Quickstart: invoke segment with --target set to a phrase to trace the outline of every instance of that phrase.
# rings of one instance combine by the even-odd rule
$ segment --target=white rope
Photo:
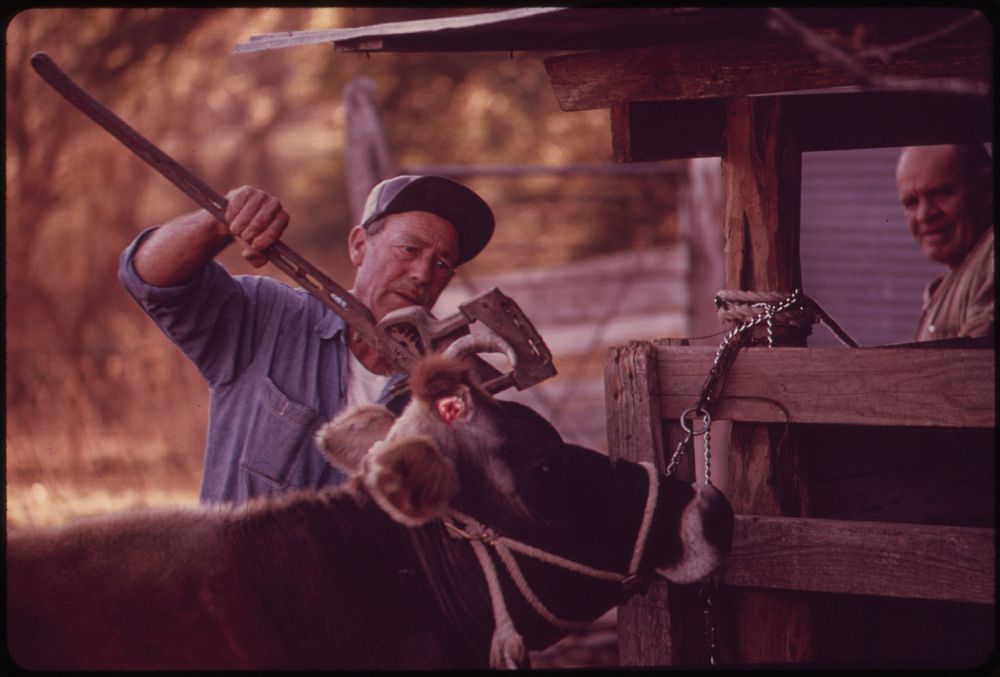
[[[474,519],[456,510],[450,511],[450,520],[445,520],[445,526],[457,536],[469,540],[478,558],[488,585],[494,613],[495,629],[491,649],[491,667],[515,667],[523,661],[524,649],[523,638],[518,634],[505,605],[495,566],[486,549],[484,544],[492,545],[524,599],[544,619],[551,624],[564,629],[575,629],[585,626],[588,622],[569,621],[558,618],[535,595],[511,552],[512,550],[571,571],[603,580],[623,582],[637,573],[644,553],[658,498],[658,472],[650,462],[640,462],[648,476],[647,496],[627,575],[595,568],[540,549],[513,539],[500,536]],[[464,529],[450,521],[457,520],[463,523]]]
[[[524,664],[525,648],[523,639],[517,631],[505,605],[502,592],[494,565],[482,542],[478,540],[471,540],[470,542],[484,572],[491,598],[495,628],[491,643],[490,667],[496,669],[504,668],[515,669]]]
[[[720,290],[715,297],[718,319],[724,323],[729,322],[735,324],[740,331],[756,326],[758,318],[766,316],[769,333],[773,340],[773,331],[775,323],[807,337],[811,332],[811,326],[818,322],[824,324],[840,342],[849,347],[859,347],[858,343],[849,335],[842,328],[815,300],[796,289],[790,295],[784,292],[766,292],[742,290]]]
[[[645,548],[658,498],[658,472],[651,462],[639,462],[647,470],[648,480],[647,497],[642,520],[634,548],[633,555],[628,572],[630,577],[638,571]]]
[[[558,627],[573,630],[584,626],[589,623],[563,620],[551,613],[532,591],[509,549],[500,544],[495,544],[494,547],[507,569],[516,586],[535,611],[548,622]]]
[[[565,569],[603,580],[620,581],[626,578],[622,574],[598,569],[562,557],[506,537],[498,537],[493,544],[500,552],[499,546],[503,546],[505,550],[509,549],[548,563],[559,566]]]

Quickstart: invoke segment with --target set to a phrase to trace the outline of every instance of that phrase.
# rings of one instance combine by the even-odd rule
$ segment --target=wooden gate
[[[792,453],[797,478],[782,477],[788,459],[754,466],[739,445],[733,446],[729,484],[737,519],[734,545],[715,604],[720,660],[733,663],[790,662],[870,666],[931,665],[966,667],[984,662],[992,651],[995,566],[993,516],[995,405],[995,358],[993,349],[897,348],[825,349],[760,347],[741,350],[732,366],[716,411],[717,418],[761,426],[774,439],[794,442],[776,451]],[[694,404],[714,359],[715,349],[679,346],[677,341],[635,342],[608,352],[605,368],[610,453],[615,457],[662,462],[680,439],[679,416]],[[707,662],[703,602],[698,587],[661,584],[619,612],[622,663],[686,665]],[[752,511],[762,492],[780,494],[783,481],[803,482],[792,493],[799,505]],[[842,482],[845,463],[854,481],[883,486],[865,495]],[[863,624],[866,636],[852,642],[852,624]],[[695,459],[687,458],[682,470],[690,478]],[[772,613],[774,605],[791,611],[781,618]],[[925,637],[936,631],[942,639],[937,645]],[[963,645],[942,649],[950,639]],[[824,514],[863,520],[823,518]]]

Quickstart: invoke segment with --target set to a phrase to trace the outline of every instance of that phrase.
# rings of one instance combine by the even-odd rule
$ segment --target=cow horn
[[[468,355],[482,353],[500,353],[506,355],[513,369],[517,362],[517,355],[510,343],[488,329],[484,331],[465,335],[452,343],[444,350],[444,355],[448,357],[464,357]]]

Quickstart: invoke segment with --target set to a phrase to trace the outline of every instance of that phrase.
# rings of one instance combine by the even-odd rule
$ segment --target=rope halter
[[[524,665],[526,653],[522,636],[517,631],[507,610],[494,563],[485,547],[492,547],[523,597],[540,617],[556,627],[570,630],[585,626],[589,623],[563,620],[554,615],[535,595],[517,563],[514,552],[593,578],[619,583],[626,592],[631,592],[641,585],[641,578],[638,572],[644,553],[658,497],[659,477],[652,463],[640,462],[648,476],[648,490],[644,509],[627,574],[598,569],[563,557],[499,534],[472,518],[452,509],[444,524],[454,537],[466,539],[470,542],[482,569],[489,589],[495,625],[491,646],[491,668],[516,668]]]

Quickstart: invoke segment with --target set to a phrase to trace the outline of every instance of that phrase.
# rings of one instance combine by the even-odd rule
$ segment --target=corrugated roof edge
[[[251,36],[247,42],[239,43],[234,47],[233,53],[243,53],[328,42],[332,43],[354,39],[379,37],[391,35],[403,35],[499,24],[567,10],[567,7],[541,7],[539,8],[522,8],[472,15],[379,24],[363,27],[275,33]]]

